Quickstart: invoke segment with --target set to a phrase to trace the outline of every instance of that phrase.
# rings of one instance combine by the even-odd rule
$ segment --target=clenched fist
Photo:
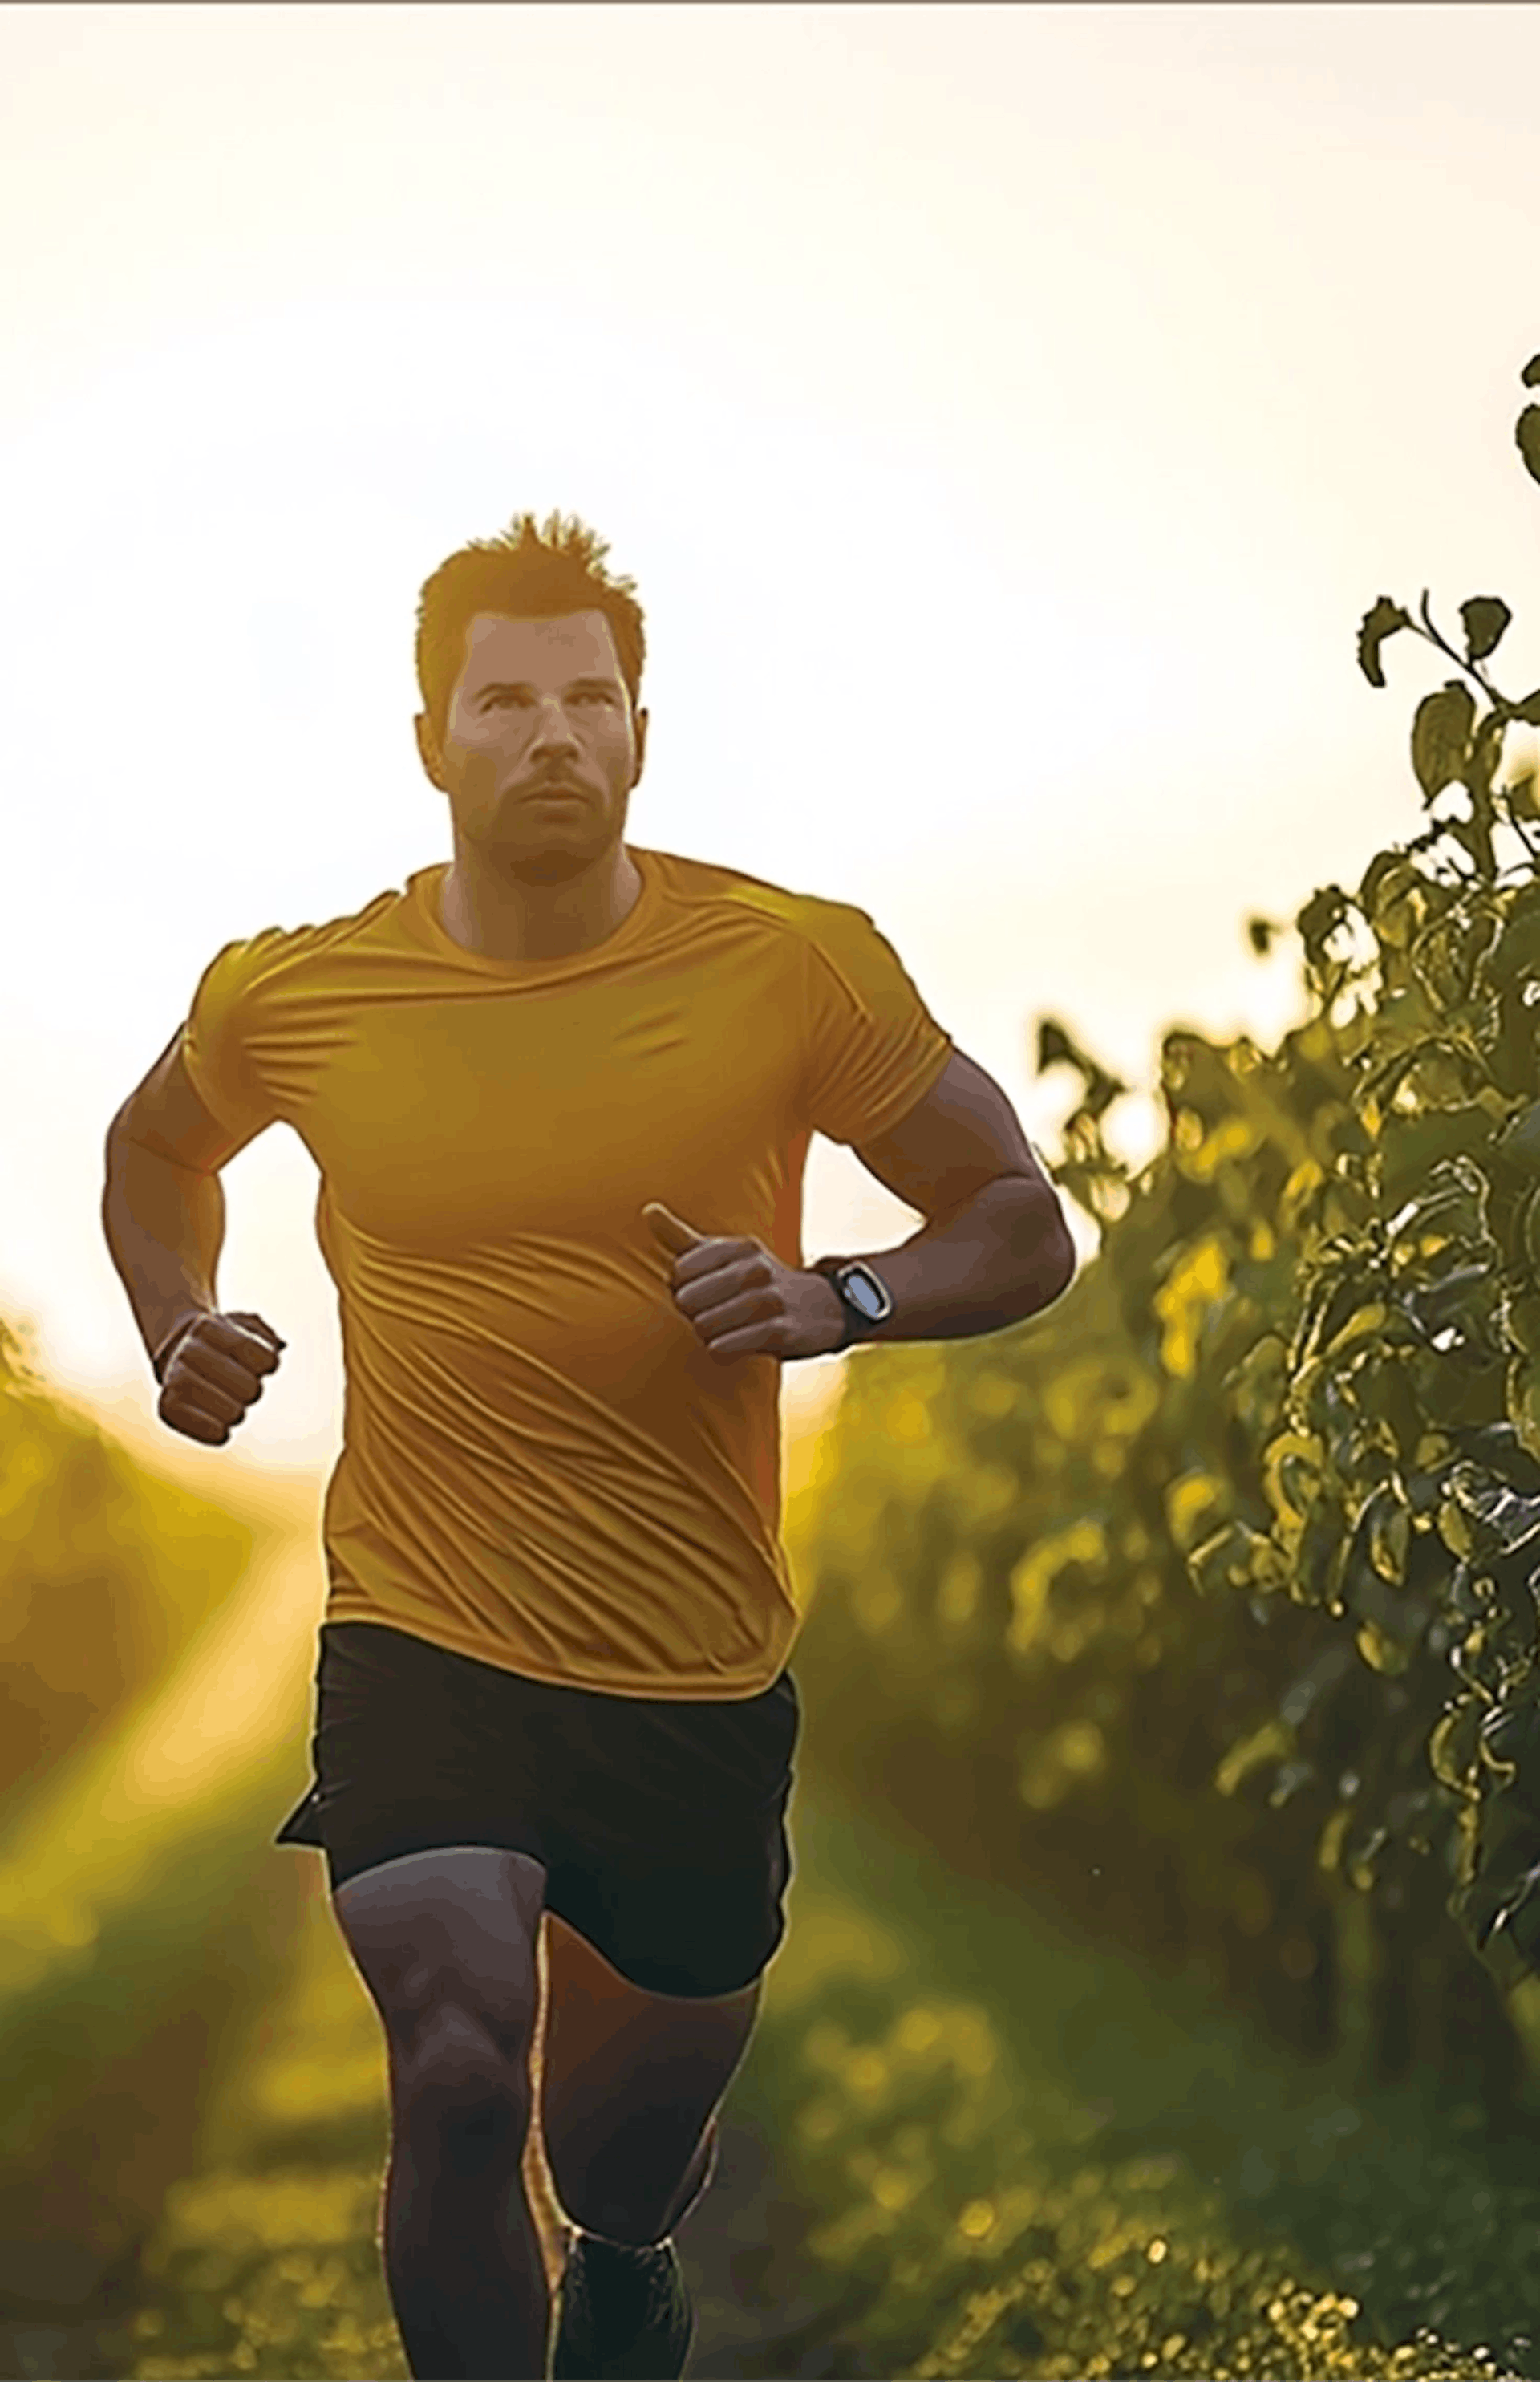
[[[837,1295],[822,1272],[788,1267],[755,1237],[703,1234],[658,1201],[651,1201],[642,1211],[656,1243],[674,1259],[669,1283],[674,1301],[715,1361],[726,1362],[752,1353],[785,1360],[833,1353],[845,1344],[847,1316]]]
[[[222,1446],[262,1394],[262,1378],[275,1371],[285,1342],[257,1314],[207,1312],[198,1316],[173,1343],[164,1369],[157,1415],[170,1428],[200,1443]]]

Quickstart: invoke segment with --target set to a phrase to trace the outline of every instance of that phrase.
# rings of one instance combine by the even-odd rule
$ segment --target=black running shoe
[[[693,2311],[671,2240],[636,2249],[577,2232],[574,2236],[557,2295],[551,2382],[678,2382],[687,2360],[694,2328]]]

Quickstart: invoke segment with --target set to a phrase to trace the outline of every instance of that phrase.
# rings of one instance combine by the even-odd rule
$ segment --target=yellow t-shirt
[[[703,1233],[756,1236],[788,1264],[801,1265],[801,1181],[812,1132],[857,1144],[895,1125],[937,1080],[952,1050],[889,944],[858,907],[776,887],[730,868],[627,845],[643,882],[634,907],[608,940],[570,959],[502,962],[463,951],[440,923],[441,862],[342,918],[226,944],[201,977],[181,1047],[195,1088],[222,1124],[246,1134],[282,1119],[299,1134],[320,1169],[317,1236],[338,1295],[346,1380],[344,1443],[324,1504],[328,1621],[383,1621],[434,1644],[546,1682],[640,1697],[749,1699],[782,1669],[800,1625],[780,1531],[779,1358],[714,1359],[672,1300],[671,1264],[641,1212],[656,1199]]]

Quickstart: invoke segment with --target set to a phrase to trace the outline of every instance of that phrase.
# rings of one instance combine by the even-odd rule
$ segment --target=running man
[[[1075,1266],[1064,1217],[1008,1098],[933,1019],[892,948],[859,908],[623,841],[645,746],[643,612],[581,522],[529,516],[450,557],[422,589],[416,642],[422,765],[447,801],[454,855],[325,924],[266,928],[217,952],[173,1039],[108,1131],[104,1228],[161,1389],[159,1418],[191,1440],[224,1446],[276,1369],[284,1342],[260,1316],[218,1308],[224,1165],[274,1122],[290,1124],[319,1168],[318,1239],[338,1295],[346,1381],[344,1444],[328,1486],[312,1787],[277,1837],[324,1852],[336,1920],[385,2027],[394,2128],[382,2223],[385,2278],[416,2377],[678,2377],[693,2324],[671,2236],[711,2179],[719,2108],[748,2046],[792,1867],[785,1823],[801,1711],[788,1660],[799,1623],[780,1530],[778,1369],[863,1340],[947,1339],[1003,1330],[1056,1300]],[[853,1147],[873,1174],[928,1222],[896,1250],[802,1264],[803,1165],[813,1131]],[[520,2172],[534,2124],[571,2231],[555,2317]],[[544,1925],[548,1990],[540,2061],[537,1948]]]

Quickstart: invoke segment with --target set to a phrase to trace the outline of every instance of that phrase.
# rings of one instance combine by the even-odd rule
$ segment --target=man
[[[278,1838],[324,1849],[337,1921],[385,2029],[394,2127],[383,2228],[387,2284],[415,2376],[678,2376],[693,2321],[670,2237],[711,2177],[719,2107],[747,2048],[791,1869],[784,1821],[800,1712],[788,1658],[798,1623],[779,1528],[778,1367],[867,1339],[947,1338],[1004,1329],[1057,1298],[1075,1263],[1059,1206],[1003,1092],[935,1025],[890,947],[861,910],[622,840],[645,751],[642,611],[581,523],[530,517],[452,557],[423,587],[417,642],[422,763],[448,802],[454,854],[341,918],[228,944],[203,973],[188,1019],[109,1130],[104,1227],[160,1382],[160,1418],[190,1439],[226,1444],[286,1344],[261,1318],[217,1308],[223,1165],[273,1121],[290,1123],[319,1165],[318,1237],[338,1293],[346,1373],[345,1443],[327,1492],[313,1786]],[[802,1266],[801,1173],[814,1129],[853,1145],[873,1173],[929,1221],[898,1250]],[[549,1971],[540,2116],[547,2162],[573,2232],[555,2326],[522,2184],[543,1917]]]

